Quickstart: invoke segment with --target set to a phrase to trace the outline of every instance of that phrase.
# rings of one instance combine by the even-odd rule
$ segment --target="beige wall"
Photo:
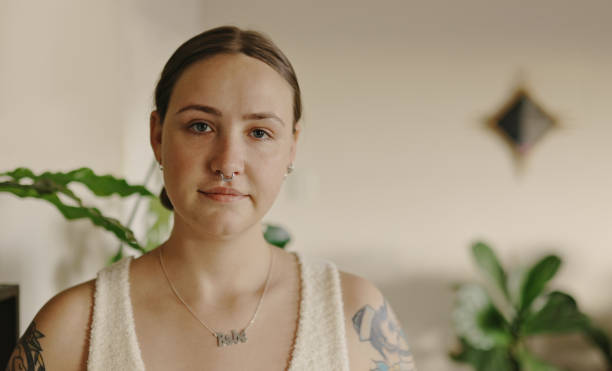
[[[123,124],[119,119],[121,110],[118,85],[118,75],[120,62],[117,5],[112,2],[92,2],[88,4],[79,1],[27,2],[1,0],[0,5],[0,167],[3,171],[25,166],[41,172],[47,170],[67,170],[86,165],[101,173],[121,174],[124,154],[122,150]],[[20,283],[21,331],[25,330],[39,308],[59,290],[92,277],[110,252],[116,247],[113,238],[91,227],[88,222],[66,223],[58,211],[38,200],[21,200],[3,193],[0,198],[0,282]],[[118,215],[116,202],[104,208]]]
[[[0,94],[0,170],[25,165],[38,169],[67,169],[83,165],[141,182],[151,159],[146,131],[153,86],[164,61],[180,41],[203,29],[227,23],[262,30],[271,36],[293,61],[303,90],[305,107],[304,130],[295,171],[266,220],[285,224],[295,238],[293,248],[332,259],[342,268],[369,278],[383,290],[401,318],[422,370],[448,370],[457,368],[446,360],[446,352],[453,343],[449,325],[453,283],[475,278],[467,247],[479,237],[496,246],[503,261],[517,265],[554,250],[566,260],[555,286],[573,293],[585,311],[608,320],[607,327],[612,330],[612,296],[608,295],[612,240],[612,140],[611,108],[612,52],[609,46],[611,3],[607,1],[463,1],[381,2],[375,8],[369,1],[299,2],[186,1],[172,7],[161,1],[84,3],[65,0],[62,5],[30,6],[18,1],[0,1],[0,81],[4,81]],[[58,290],[93,276],[115,244],[111,237],[92,231],[87,222],[66,224],[51,207],[2,195],[0,199],[0,281],[16,281],[22,285],[22,330],[41,305]],[[560,118],[561,128],[552,132],[536,147],[520,176],[504,143],[484,127],[483,120],[495,112],[510,94],[520,75],[541,103]],[[117,203],[108,209],[122,213]]]

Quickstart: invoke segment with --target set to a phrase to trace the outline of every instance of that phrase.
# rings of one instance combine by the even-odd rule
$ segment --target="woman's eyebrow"
[[[222,116],[222,113],[218,110],[212,107],[204,105],[195,104],[191,104],[186,106],[185,106],[178,110],[176,113],[177,114],[190,110],[195,110],[211,114],[220,117]]]
[[[264,112],[260,113],[255,113],[247,114],[243,116],[243,119],[250,119],[254,120],[269,119],[273,119],[277,121],[283,126],[285,126],[285,124],[282,119],[273,113],[269,112]]]
[[[193,110],[199,111],[211,114],[222,118],[222,113],[217,109],[209,106],[197,104],[191,104],[183,107],[175,113],[178,114],[186,111]],[[269,112],[261,112],[257,113],[252,113],[244,115],[242,119],[248,120],[252,120],[273,119],[279,122],[282,126],[286,126],[284,122],[280,117],[273,113]]]

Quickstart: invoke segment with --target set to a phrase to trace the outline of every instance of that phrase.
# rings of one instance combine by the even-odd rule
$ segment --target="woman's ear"
[[[157,162],[161,164],[161,153],[162,133],[163,129],[159,113],[156,110],[151,112],[150,119],[150,142]]]
[[[298,140],[302,129],[301,125],[299,122],[295,124],[293,134],[292,143],[291,141],[290,157],[291,163],[294,163],[296,154]]]

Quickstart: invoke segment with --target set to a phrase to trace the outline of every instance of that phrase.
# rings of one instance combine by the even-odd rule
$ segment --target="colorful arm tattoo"
[[[352,318],[353,326],[362,342],[369,342],[378,352],[382,358],[381,360],[372,360],[375,366],[369,371],[416,371],[412,354],[408,345],[405,334],[387,303],[385,299],[384,303],[377,311],[369,305],[366,305],[357,311]]]

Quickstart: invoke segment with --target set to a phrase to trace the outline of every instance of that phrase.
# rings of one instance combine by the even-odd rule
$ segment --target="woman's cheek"
[[[278,165],[266,167],[260,170],[255,181],[257,185],[259,202],[262,202],[269,206],[274,202],[281,188],[284,176],[284,172],[279,172]]]

